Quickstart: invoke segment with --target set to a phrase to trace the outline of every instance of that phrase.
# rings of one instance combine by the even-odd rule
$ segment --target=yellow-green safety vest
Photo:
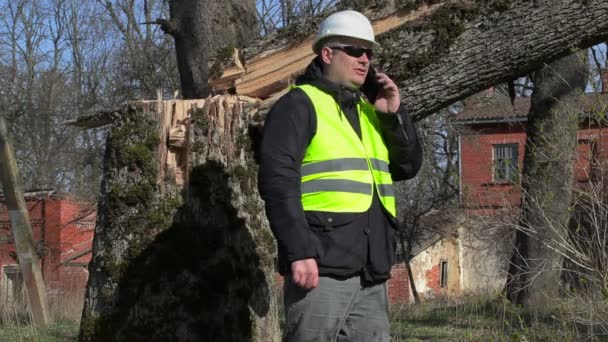
[[[380,124],[374,107],[362,98],[356,105],[361,129],[361,140],[332,96],[311,85],[301,85],[293,87],[302,89],[311,100],[316,114],[317,127],[315,135],[306,150],[301,169],[301,184],[302,202],[304,211],[344,212],[366,212],[372,204],[374,185],[384,208],[392,215],[396,216],[395,198],[392,178],[389,171],[389,153],[380,132]]]

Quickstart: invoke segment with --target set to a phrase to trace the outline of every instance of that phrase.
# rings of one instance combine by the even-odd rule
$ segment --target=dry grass
[[[391,333],[393,342],[442,341],[547,341],[555,342],[580,341],[608,342],[608,301],[604,298],[584,298],[571,296],[555,308],[531,310],[513,306],[502,298],[493,298],[478,296],[455,301],[437,300],[415,305],[396,305],[392,307]],[[84,296],[80,293],[57,297],[50,301],[52,323],[43,328],[31,326],[31,316],[23,306],[15,305],[0,305],[0,341],[35,341],[54,342],[77,341],[79,322]]]
[[[25,304],[27,299],[23,293],[17,301],[8,301],[4,298],[0,298],[0,335],[0,341],[40,341],[44,342],[75,341],[77,340],[80,318],[84,301],[84,293],[82,291],[60,295],[52,296],[49,299],[49,310],[51,321],[49,325],[45,327],[37,327],[32,324],[31,313]]]
[[[62,321],[79,322],[81,317],[84,304],[84,295],[85,297],[84,289],[52,298],[49,302],[51,318],[51,321],[56,322]]]
[[[490,299],[486,297],[470,297],[458,302],[435,301],[414,305],[402,305],[393,307],[392,323],[391,330],[394,341],[403,342],[426,341],[580,341],[608,341],[608,322],[605,315],[608,305],[606,300],[592,303],[579,301],[564,302],[555,308],[547,309],[540,308],[528,309],[514,306],[503,299]],[[581,312],[585,312],[590,320],[584,321],[579,319]]]

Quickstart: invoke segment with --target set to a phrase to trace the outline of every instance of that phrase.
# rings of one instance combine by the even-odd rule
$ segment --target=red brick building
[[[431,212],[421,223],[428,231],[418,244],[414,245],[411,254],[410,264],[417,291],[421,300],[438,299],[448,299],[460,296],[462,292],[460,257],[459,253],[461,248],[458,239],[458,229],[461,224],[462,218],[459,210],[450,210],[441,212]],[[388,283],[388,293],[391,304],[409,303],[414,301],[405,263],[401,261],[394,266],[391,273],[392,277]]]
[[[460,185],[462,202],[464,206],[475,213],[491,213],[506,206],[518,207],[520,203],[519,178],[523,165],[526,137],[526,120],[530,105],[530,98],[516,98],[513,106],[505,96],[495,95],[490,91],[478,96],[467,104],[463,112],[456,116],[453,121],[466,127],[467,132],[459,137],[460,160]],[[608,92],[586,94],[570,106],[581,111],[577,114],[587,118],[582,121],[577,136],[578,144],[573,162],[575,186],[581,186],[597,176],[603,161],[608,161],[608,128],[605,121],[597,119],[605,114],[608,103]]]
[[[69,197],[57,194],[53,191],[27,192],[25,196],[29,212],[34,237],[38,253],[41,258],[43,275],[48,292],[51,297],[65,293],[84,290],[88,276],[88,264],[91,258],[91,251],[95,222],[95,212],[82,203],[70,199]],[[3,197],[0,197],[0,299],[8,300],[21,293],[23,285],[12,235],[10,222]]]
[[[460,191],[463,210],[454,211],[452,217],[441,219],[443,225],[432,228],[446,232],[428,240],[423,246],[416,246],[411,263],[414,279],[421,299],[442,298],[453,298],[468,294],[496,294],[504,287],[509,260],[513,248],[510,242],[511,230],[492,229],[492,218],[500,209],[511,208],[516,210],[520,207],[521,196],[520,179],[525,151],[527,114],[530,108],[530,98],[516,98],[513,105],[508,97],[489,90],[466,100],[464,110],[453,118],[453,122],[464,129],[459,139]],[[573,161],[574,187],[584,187],[605,172],[608,161],[608,126],[604,115],[608,112],[608,90],[598,93],[588,93],[567,104],[582,120],[577,136],[578,143]],[[392,301],[413,301],[402,263],[395,270],[395,278],[391,282]],[[604,79],[608,86],[608,73],[604,72]]]

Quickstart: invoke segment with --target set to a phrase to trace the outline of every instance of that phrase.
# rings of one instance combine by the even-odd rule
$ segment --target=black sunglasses
[[[350,45],[348,46],[330,46],[331,49],[334,49],[342,51],[348,55],[352,57],[358,58],[362,56],[364,54],[366,54],[368,59],[372,59],[373,55],[373,50],[370,48],[364,48],[360,46],[354,46]]]

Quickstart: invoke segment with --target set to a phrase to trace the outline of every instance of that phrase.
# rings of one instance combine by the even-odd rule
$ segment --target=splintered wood
[[[216,158],[228,163],[227,156],[233,156],[237,146],[234,146],[235,136],[241,133],[242,120],[248,120],[249,113],[245,113],[243,105],[257,104],[259,100],[244,96],[220,95],[208,99],[188,100],[142,101],[130,104],[143,106],[143,110],[156,115],[159,125],[160,142],[158,149],[158,158],[160,167],[158,177],[158,184],[169,181],[181,186],[187,183],[189,171],[192,165],[191,152],[193,141],[191,134],[193,125],[201,125],[205,141],[203,153],[219,153]]]
[[[209,83],[216,93],[222,93],[231,88],[236,89],[236,94],[265,99],[270,97],[275,93],[287,87],[294,82],[297,75],[302,73],[315,56],[311,48],[314,37],[313,35],[295,44],[278,47],[272,51],[265,51],[245,61],[244,66],[238,57],[234,57],[233,66],[223,70],[219,79],[211,80]],[[447,2],[437,4],[420,6],[417,10],[401,10],[372,22],[376,36],[381,36],[385,33],[396,28],[423,18],[434,12],[441,7],[445,6]]]
[[[205,144],[200,144],[202,151],[196,151],[195,155],[208,157],[211,153],[215,159],[227,163],[230,158],[242,157],[234,150],[241,147],[235,145],[238,135],[244,132],[239,131],[251,121],[251,116],[256,114],[264,103],[258,99],[245,96],[231,95],[219,95],[205,99],[187,100],[178,99],[170,100],[138,101],[126,103],[119,109],[85,116],[63,123],[71,126],[88,129],[108,125],[120,120],[123,114],[131,110],[141,110],[158,122],[159,132],[159,145],[157,151],[157,158],[160,166],[157,181],[159,185],[168,181],[182,186],[188,182],[187,178],[192,164],[191,151],[194,141],[191,135],[193,126],[200,125],[198,140],[205,140]]]

